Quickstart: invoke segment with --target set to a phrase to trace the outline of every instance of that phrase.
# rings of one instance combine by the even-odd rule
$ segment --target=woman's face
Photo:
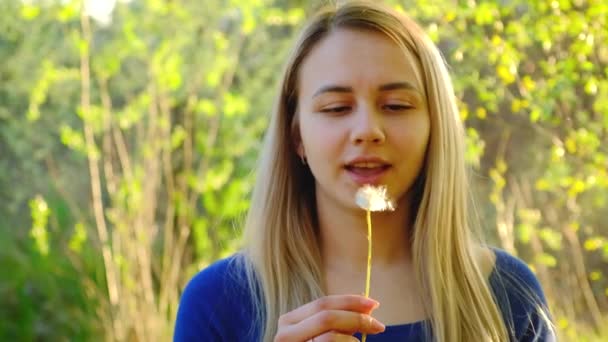
[[[299,155],[304,155],[315,179],[318,205],[331,204],[355,209],[355,195],[358,188],[365,184],[386,185],[391,197],[401,203],[422,168],[429,136],[430,124],[421,76],[414,58],[409,52],[405,52],[389,38],[380,33],[360,30],[341,29],[331,33],[316,45],[304,60],[299,71],[298,115],[300,137],[296,140]]]

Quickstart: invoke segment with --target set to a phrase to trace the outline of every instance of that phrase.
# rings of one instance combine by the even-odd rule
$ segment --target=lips
[[[371,176],[379,174],[390,168],[390,165],[386,165],[371,167],[363,167],[353,166],[347,165],[345,168],[350,172],[351,172],[358,175],[365,176]]]
[[[374,157],[360,157],[351,161],[343,166],[353,180],[360,185],[367,184],[379,184],[383,175],[392,167],[389,163],[380,158]]]

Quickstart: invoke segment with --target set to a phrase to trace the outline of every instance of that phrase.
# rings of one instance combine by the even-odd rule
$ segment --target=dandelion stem
[[[367,209],[366,212],[367,226],[368,232],[367,236],[368,240],[368,247],[367,270],[366,275],[365,296],[367,298],[369,298],[370,287],[371,271],[372,247],[372,233],[371,214],[371,210]],[[362,342],[366,342],[367,335],[365,332],[362,336]]]
[[[371,270],[372,248],[372,234],[371,215],[371,211],[367,209],[367,217],[368,239],[368,250],[367,267],[366,278],[365,297],[369,297],[370,287]]]

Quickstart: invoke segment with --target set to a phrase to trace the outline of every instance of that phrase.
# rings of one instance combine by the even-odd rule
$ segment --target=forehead
[[[394,82],[407,82],[413,84],[420,93],[424,92],[420,69],[413,54],[409,51],[403,49],[389,37],[382,33],[369,30],[339,29],[332,32],[317,43],[303,61],[298,76],[301,96],[310,96],[317,88],[331,84],[349,86],[355,89],[374,88],[382,84]]]

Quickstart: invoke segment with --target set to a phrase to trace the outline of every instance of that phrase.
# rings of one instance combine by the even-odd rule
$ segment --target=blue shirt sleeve
[[[185,288],[180,300],[173,337],[175,342],[200,341],[254,341],[253,321],[252,316],[252,302],[244,278],[244,272],[238,268],[235,257],[231,257],[216,262],[200,272],[191,279]]]
[[[494,270],[490,278],[490,283],[509,332],[511,341],[525,342],[532,341],[554,341],[555,337],[545,296],[540,283],[535,275],[527,265],[521,260],[500,249],[494,249],[496,256],[496,262]]]

